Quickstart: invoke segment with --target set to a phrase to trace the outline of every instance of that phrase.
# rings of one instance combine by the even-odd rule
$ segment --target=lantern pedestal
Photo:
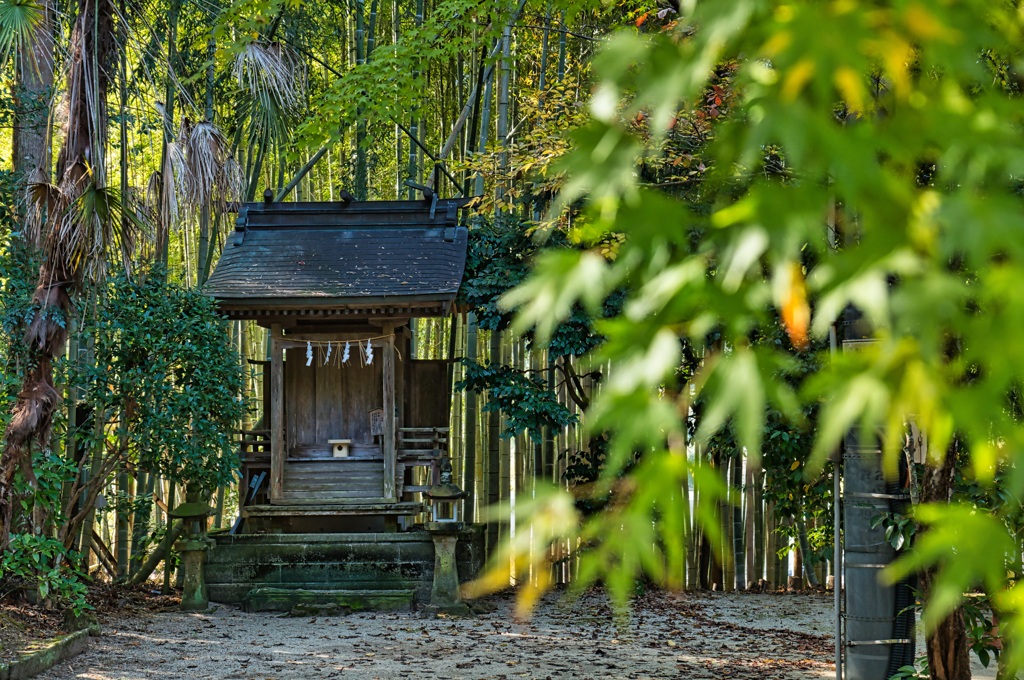
[[[191,611],[206,610],[209,606],[209,597],[204,574],[204,566],[207,551],[212,546],[212,541],[204,537],[191,536],[176,543],[175,547],[181,554],[183,577],[183,587],[180,606],[181,611]]]
[[[461,601],[456,558],[456,549],[459,531],[463,528],[462,522],[428,522],[425,527],[433,539],[435,556],[430,604],[423,609],[430,613],[440,613],[458,615],[468,615],[470,611],[468,606]]]

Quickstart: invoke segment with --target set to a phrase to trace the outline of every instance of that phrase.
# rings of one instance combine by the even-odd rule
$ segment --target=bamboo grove
[[[139,583],[172,557],[170,547],[181,528],[166,512],[183,499],[213,498],[218,528],[230,521],[236,502],[234,433],[259,426],[267,337],[254,323],[221,324],[198,293],[225,243],[239,203],[269,195],[275,201],[418,198],[426,186],[445,195],[475,196],[469,271],[457,314],[416,325],[416,356],[451,359],[455,469],[468,492],[466,519],[485,519],[490,506],[506,507],[487,532],[492,551],[505,539],[531,540],[536,481],[575,490],[580,514],[599,512],[616,494],[597,483],[607,459],[607,436],[587,426],[584,413],[615,369],[587,355],[602,339],[593,324],[619,312],[612,294],[597,315],[577,307],[545,345],[508,332],[512,317],[497,300],[525,277],[538,251],[578,248],[592,222],[572,205],[552,213],[552,200],[566,180],[559,161],[584,136],[595,79],[590,61],[616,29],[656,33],[675,28],[675,3],[640,0],[613,5],[558,0],[493,3],[473,0],[238,0],[80,0],[76,2],[2,0],[0,7],[5,113],[0,150],[11,161],[3,176],[4,450],[0,470],[0,546],[6,547],[0,593],[27,585],[80,606],[80,585],[98,574]],[[831,466],[807,477],[815,412],[798,425],[774,411],[766,415],[764,456],[750,457],[729,429],[700,444],[682,443],[685,455],[707,461],[714,481],[677,488],[686,537],[684,567],[668,581],[683,587],[743,588],[828,582],[832,529]],[[702,153],[733,106],[736,63],[724,59],[699,101],[676,113],[669,135],[656,134],[643,111],[623,122],[653,150],[634,170],[641,182],[701,209],[714,181]],[[537,542],[531,581],[568,582],[577,577],[579,541]],[[176,422],[157,417],[168,411],[191,423],[198,413],[217,413],[204,440],[157,445]],[[710,350],[683,345],[678,373],[684,393]],[[161,352],[175,388],[161,397],[144,375]],[[782,378],[797,384],[816,370],[812,354],[793,351],[797,366]],[[682,417],[688,435],[698,431],[706,406],[697,401]],[[592,248],[612,260],[622,244],[613,233]],[[769,150],[765,172],[786,176],[785,157]],[[779,324],[762,329],[759,342],[788,343]],[[197,398],[181,376],[206,374]],[[690,508],[709,509],[716,522],[700,522]],[[173,584],[173,569],[163,568],[164,588]]]
[[[73,584],[97,568],[111,578],[143,580],[166,558],[177,529],[165,512],[188,494],[213,494],[218,526],[229,520],[236,492],[230,472],[233,447],[217,437],[176,462],[146,439],[159,438],[161,425],[145,414],[153,385],[132,382],[131,366],[168,349],[153,339],[160,333],[181,337],[183,308],[212,313],[187,292],[201,287],[223,247],[237,204],[270,193],[275,200],[332,201],[347,194],[362,199],[414,198],[427,185],[447,195],[475,195],[480,259],[467,301],[453,319],[418,327],[422,356],[453,358],[456,406],[457,466],[473,494],[469,512],[479,517],[489,505],[523,497],[536,478],[586,488],[601,467],[600,438],[585,434],[580,420],[603,373],[583,358],[595,334],[585,319],[552,351],[512,337],[494,302],[526,268],[531,233],[539,224],[568,235],[573,219],[546,222],[549,204],[561,181],[554,165],[570,146],[566,133],[583,125],[592,82],[589,62],[609,31],[625,26],[658,31],[673,19],[673,8],[643,1],[617,7],[566,2],[493,4],[462,0],[187,2],[8,2],[0,13],[7,114],[4,235],[5,444],[0,483],[1,535],[9,556],[36,548],[43,562],[4,562],[9,588],[20,578],[75,599]],[[764,492],[764,473],[730,453],[713,453],[729,488],[720,499],[723,528],[712,541],[693,531],[688,586],[745,587],[763,577],[781,584],[791,571],[781,560],[793,536],[828,536],[825,505],[780,515]],[[207,405],[235,419],[225,435],[259,423],[261,376],[252,366],[266,355],[266,335],[252,324],[235,324],[215,335],[232,355],[207,348],[209,358],[241,367],[241,411],[228,395]],[[652,180],[691,191],[700,180],[696,152],[710,127],[696,118],[669,166],[648,168]],[[171,317],[130,343],[125,329],[147,323],[146,308]],[[807,573],[812,583],[822,582],[824,540],[817,540]],[[557,579],[572,578],[572,544],[562,544]],[[509,516],[491,526],[492,543],[515,529]],[[724,569],[712,553],[736,553]]]

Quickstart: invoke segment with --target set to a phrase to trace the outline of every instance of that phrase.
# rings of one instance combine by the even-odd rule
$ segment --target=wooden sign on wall
[[[384,409],[375,409],[370,411],[370,426],[371,436],[383,436],[385,427],[384,413]]]

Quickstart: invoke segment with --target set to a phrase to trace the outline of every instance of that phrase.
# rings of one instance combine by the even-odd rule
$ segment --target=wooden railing
[[[271,448],[270,430],[245,430],[238,432],[240,437],[238,441],[241,466],[241,474],[239,494],[240,506],[268,503],[269,499],[269,480]]]
[[[396,452],[398,495],[400,499],[406,494],[415,494],[424,492],[439,481],[441,459],[448,451],[449,427],[407,427],[398,429]],[[269,430],[245,430],[238,432],[238,441],[241,464],[240,497],[244,506],[269,503],[269,480],[271,452],[271,438]],[[427,474],[417,474],[417,470],[425,470]],[[342,486],[345,480],[339,479],[337,483]],[[408,475],[410,484],[405,483]]]
[[[431,485],[439,482],[441,458],[448,453],[449,427],[406,427],[398,429],[396,450],[400,484],[399,497],[403,494],[421,493],[429,489]],[[426,484],[405,484],[406,470],[411,471],[418,467],[429,468],[430,474]]]

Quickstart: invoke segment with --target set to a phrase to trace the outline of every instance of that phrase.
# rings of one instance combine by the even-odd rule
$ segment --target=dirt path
[[[819,595],[767,594],[658,594],[642,598],[626,627],[616,629],[605,597],[594,593],[570,605],[553,599],[544,602],[529,622],[513,622],[509,597],[491,601],[495,611],[468,619],[423,619],[411,614],[356,614],[345,617],[283,618],[274,614],[247,614],[227,605],[203,614],[168,612],[105,622],[102,635],[87,653],[38,677],[42,679],[83,678],[98,680],[157,678],[313,679],[328,678],[660,678],[757,680],[825,678],[835,676],[831,662],[831,598]]]

